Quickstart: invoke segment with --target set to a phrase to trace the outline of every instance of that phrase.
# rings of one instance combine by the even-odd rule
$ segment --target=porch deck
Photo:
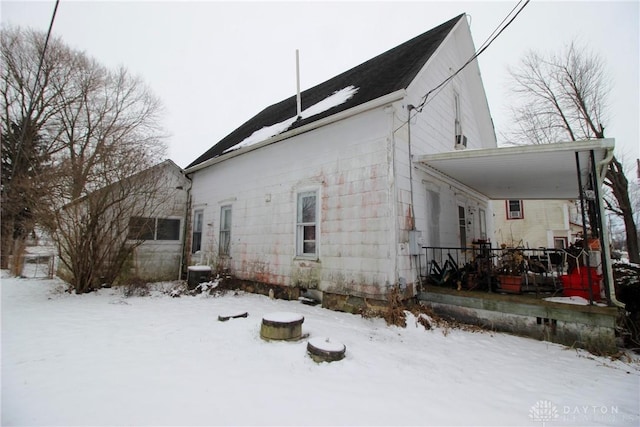
[[[465,323],[478,325],[491,330],[506,332],[575,347],[585,348],[596,353],[610,353],[616,350],[615,330],[618,308],[593,305],[579,305],[548,301],[542,299],[550,295],[530,293],[514,295],[454,289],[425,285],[418,294],[418,298],[421,303],[432,308],[436,314]]]

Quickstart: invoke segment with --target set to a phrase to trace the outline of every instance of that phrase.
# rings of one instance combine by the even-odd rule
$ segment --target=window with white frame
[[[486,220],[486,212],[485,210],[480,208],[479,211],[479,223],[480,239],[486,240],[487,239]]]
[[[454,91],[453,97],[454,99],[454,127],[455,135],[462,135],[461,111],[460,95],[457,91]]]
[[[230,253],[231,231],[231,223],[232,207],[229,205],[221,207],[220,231],[219,240],[219,254],[228,256]]]
[[[429,242],[429,246],[440,246],[440,219],[441,213],[440,192],[432,190],[427,190],[427,210],[428,208],[427,226]]]
[[[296,238],[296,256],[303,256],[316,257],[318,248],[317,206],[317,191],[298,192],[297,203]]]
[[[507,219],[521,219],[524,217],[523,212],[523,205],[521,200],[507,200]]]
[[[554,248],[557,249],[565,249],[567,246],[567,238],[561,237],[554,237]]]
[[[459,226],[460,247],[464,249],[467,245],[467,239],[466,232],[467,228],[466,219],[465,206],[458,206]]]
[[[203,217],[203,210],[195,210],[193,219],[192,242],[191,249],[192,253],[196,253],[197,251],[201,250],[202,239]]]

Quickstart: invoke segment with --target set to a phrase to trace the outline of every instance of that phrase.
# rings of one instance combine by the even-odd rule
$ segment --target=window
[[[129,228],[128,239],[133,240],[150,240],[175,241],[180,239],[180,219],[161,218],[131,217],[129,221]]]
[[[203,217],[203,210],[195,210],[194,213],[193,228],[192,235],[192,239],[191,252],[194,253],[201,250],[202,235]]]
[[[173,219],[157,218],[157,225],[156,240],[179,240],[180,234],[180,219]]]
[[[220,230],[219,245],[219,254],[228,256],[230,254],[231,228],[231,215],[232,213],[231,206],[222,206],[221,209]]]
[[[507,200],[507,219],[523,219],[523,206],[521,200]]]
[[[465,207],[463,206],[458,206],[459,223],[460,237],[460,246],[461,248],[465,248],[467,244],[466,231],[466,222]]]
[[[567,246],[567,239],[563,237],[554,237],[554,248],[557,249],[565,249]]]
[[[317,205],[316,201],[317,197],[317,191],[298,193],[297,204],[297,219],[296,242],[296,255],[301,256],[317,256]]]
[[[153,218],[135,217],[131,217],[129,221],[129,228],[128,239],[133,240],[154,240],[154,234],[155,222]]]
[[[458,92],[454,92],[453,97],[454,95],[454,113],[455,117],[454,124],[455,135],[462,135],[461,116],[461,111],[460,96]]]
[[[427,190],[427,198],[428,210],[427,227],[429,239],[429,245],[434,246],[440,246],[440,217],[441,211],[440,196],[439,192],[431,190]]]
[[[486,223],[486,213],[484,209],[479,209],[479,221],[480,235],[480,239],[486,240],[487,238]]]

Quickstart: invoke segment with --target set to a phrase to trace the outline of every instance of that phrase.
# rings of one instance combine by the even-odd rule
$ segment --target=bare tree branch
[[[605,138],[605,127],[607,102],[610,86],[603,61],[599,56],[572,42],[559,54],[550,53],[546,55],[530,52],[524,56],[518,68],[510,70],[514,93],[518,102],[511,106],[512,119],[514,127],[504,136],[515,144],[536,144]],[[628,189],[629,185],[621,163],[614,157],[606,174],[605,183],[611,191],[612,199],[607,198],[605,202],[610,211],[618,213],[624,221],[630,262],[640,263],[638,233]]]
[[[58,243],[62,262],[76,291],[83,292],[95,288],[103,279],[115,280],[137,244],[127,236],[129,217],[151,214],[167,196],[166,185],[151,166],[160,161],[165,151],[160,124],[161,104],[140,78],[131,76],[126,69],[108,70],[84,53],[72,50],[56,39],[50,41],[38,82],[34,82],[39,55],[43,48],[44,34],[18,29],[2,30],[2,78],[0,92],[2,101],[3,171],[2,177],[3,255],[13,239],[22,239],[26,231],[37,223],[47,228]],[[28,141],[18,141],[15,134],[24,125]]]

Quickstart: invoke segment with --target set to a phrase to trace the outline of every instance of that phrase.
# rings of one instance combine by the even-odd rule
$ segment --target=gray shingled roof
[[[356,94],[345,102],[319,114],[297,121],[291,125],[290,129],[302,126],[373,100],[407,87],[456,24],[465,15],[462,14],[450,20],[347,71],[301,93],[302,110],[323,100],[335,92],[351,85],[359,89]],[[286,120],[296,116],[297,112],[296,95],[266,108],[225,137],[190,164],[188,168],[219,156],[260,129]]]

